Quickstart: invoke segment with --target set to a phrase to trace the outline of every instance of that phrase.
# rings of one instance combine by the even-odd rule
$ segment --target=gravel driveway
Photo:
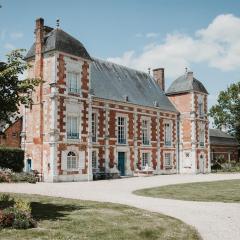
[[[207,175],[163,175],[151,177],[128,178],[116,180],[88,182],[54,183],[22,184],[0,184],[0,191],[5,192],[28,193],[79,199],[101,201],[125,204],[144,209],[165,214],[179,219],[195,227],[200,233],[204,239],[211,240],[240,240],[240,204],[236,203],[195,202],[144,197],[133,195],[131,192],[138,189],[171,184],[182,183],[206,181],[212,181],[230,179],[240,179],[240,174],[209,174]]]

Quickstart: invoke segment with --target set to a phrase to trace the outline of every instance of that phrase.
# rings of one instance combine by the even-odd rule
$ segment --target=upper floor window
[[[77,169],[77,164],[78,160],[77,162],[77,157],[75,153],[71,151],[70,151],[67,156],[67,169],[69,170],[73,169]]]
[[[203,117],[204,115],[203,100],[203,98],[201,97],[199,97],[198,102],[198,107],[199,117]]]
[[[165,153],[164,156],[164,165],[167,166],[171,166],[172,164],[172,154],[170,153]]]
[[[169,123],[165,123],[164,126],[164,130],[165,136],[164,134],[165,139],[164,140],[165,146],[171,146],[172,144],[172,139],[171,128],[171,124]]]
[[[204,129],[200,129],[199,140],[201,148],[202,147],[204,147],[205,143],[205,134]]]
[[[149,145],[149,120],[144,119],[142,122],[142,143],[145,145]]]
[[[126,144],[126,118],[124,117],[118,117],[117,124],[118,122],[118,129],[117,127],[118,133],[118,143],[121,144]]]
[[[67,119],[67,138],[70,139],[79,139],[79,117],[77,116],[68,116]]]
[[[92,142],[96,142],[97,140],[97,114],[96,113],[92,113]]]
[[[149,164],[149,153],[145,152],[143,152],[142,155],[142,165],[143,169],[145,167]]]
[[[98,152],[94,150],[93,152],[92,150],[92,168],[93,170],[98,168],[97,153]]]
[[[68,92],[73,93],[78,93],[76,94],[80,93],[79,82],[79,74],[74,72],[68,72]]]

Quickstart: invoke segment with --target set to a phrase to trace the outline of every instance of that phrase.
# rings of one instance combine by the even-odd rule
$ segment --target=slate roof
[[[43,53],[45,53],[54,50],[60,51],[89,60],[91,60],[91,58],[87,51],[81,42],[62,30],[58,28],[54,29],[47,34],[44,38],[44,46]],[[25,57],[26,60],[35,56],[35,42],[30,49]]]
[[[127,97],[129,103],[151,107],[157,107],[162,110],[177,112],[175,108],[168,98],[155,81],[152,76],[144,72],[138,71],[130,68],[106,61],[97,59],[93,59],[91,66],[91,87],[95,96],[100,98],[113,100],[120,101],[126,101]]]
[[[235,137],[231,136],[231,135],[221,131],[222,130],[216,129],[209,129],[210,140],[210,144],[220,145],[224,145],[228,146],[228,145],[232,146],[236,146],[239,145]]]
[[[207,90],[201,82],[195,78],[193,78],[193,81],[187,79],[187,74],[183,75],[178,78],[171,84],[166,93],[168,95],[173,95],[178,93],[182,93],[194,91],[202,92],[203,93],[208,94]]]

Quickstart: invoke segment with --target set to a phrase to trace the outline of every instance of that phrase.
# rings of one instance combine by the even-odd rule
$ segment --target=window
[[[165,166],[171,166],[172,164],[172,154],[170,153],[165,153],[164,158],[164,162]]]
[[[204,147],[205,143],[205,134],[204,129],[201,129],[200,131],[199,138],[200,146],[203,147]]]
[[[165,123],[164,127],[165,133],[165,138],[164,143],[165,141],[165,146],[171,146],[172,144],[171,128],[171,127],[170,123]]]
[[[144,119],[142,122],[142,143],[145,145],[149,145],[149,121]]]
[[[70,151],[67,156],[67,169],[69,170],[78,168],[77,167],[77,157],[75,153],[71,151]]]
[[[203,117],[204,115],[203,102],[203,98],[201,97],[199,97],[198,101],[198,105],[199,117]]]
[[[95,117],[97,117],[96,113],[92,113],[92,142],[96,142],[97,140],[97,127],[96,129],[97,122],[97,118]]]
[[[144,152],[143,154],[142,152],[142,166],[143,168],[146,167],[147,164],[148,166],[149,162],[149,153]]]
[[[80,92],[79,85],[79,75],[78,73],[70,72],[68,74],[68,91],[71,93],[78,93]]]
[[[126,144],[126,118],[124,117],[118,117],[118,143],[121,144]]]
[[[67,119],[67,138],[70,139],[79,139],[79,130],[78,117],[76,116],[68,116]]]
[[[97,169],[98,167],[97,155],[97,151],[92,151],[92,169]]]

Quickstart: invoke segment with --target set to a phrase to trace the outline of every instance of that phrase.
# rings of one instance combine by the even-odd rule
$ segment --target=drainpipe
[[[177,173],[180,173],[180,114],[178,114],[177,119]]]

